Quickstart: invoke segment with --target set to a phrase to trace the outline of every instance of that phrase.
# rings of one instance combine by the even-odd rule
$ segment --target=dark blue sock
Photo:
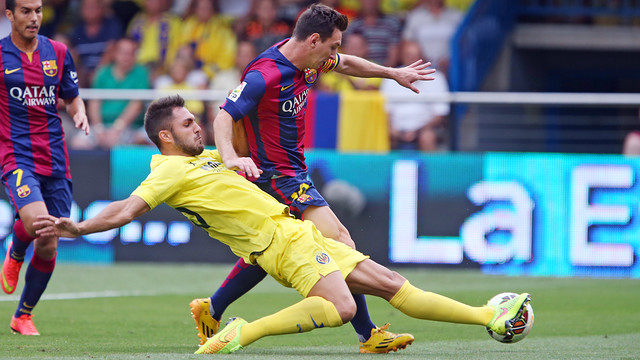
[[[228,306],[251,289],[266,277],[267,273],[260,267],[255,265],[246,264],[241,257],[237,262],[234,267],[225,280],[218,289],[211,297],[211,306],[210,310],[213,318],[219,321],[222,315]]]
[[[30,315],[32,310],[36,305],[45,290],[50,279],[55,265],[55,257],[51,260],[44,260],[34,253],[31,261],[27,269],[25,279],[25,285],[21,296],[19,305],[15,313],[16,317],[26,314]]]
[[[352,294],[357,306],[357,310],[354,317],[351,320],[351,324],[355,330],[358,335],[359,341],[364,342],[370,338],[372,329],[376,328],[375,324],[371,320],[369,314],[364,294]]]
[[[30,236],[27,232],[23,225],[22,221],[19,219],[14,223],[13,230],[13,238],[10,252],[10,256],[15,260],[19,261],[23,261],[25,256],[26,251],[30,244],[35,238]]]

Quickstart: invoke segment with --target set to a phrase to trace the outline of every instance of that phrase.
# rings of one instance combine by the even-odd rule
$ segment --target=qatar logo
[[[308,68],[304,70],[305,75],[305,79],[306,83],[311,84],[312,84],[316,81],[318,74],[317,76],[317,71],[314,69],[308,69]]]
[[[316,260],[319,264],[324,265],[325,265],[331,262],[329,255],[321,251],[317,251],[319,252],[316,252],[315,257]]]
[[[57,75],[57,70],[58,70],[56,62],[56,60],[45,60],[47,61],[42,61],[42,65],[44,74],[50,77],[53,77]]]

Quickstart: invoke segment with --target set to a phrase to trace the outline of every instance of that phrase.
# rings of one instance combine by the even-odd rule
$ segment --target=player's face
[[[311,54],[314,58],[311,68],[317,69],[325,62],[330,59],[335,59],[337,56],[337,51],[341,44],[342,38],[342,32],[336,28],[333,33],[332,36],[324,41],[319,40],[314,44],[317,45],[313,49]]]
[[[174,109],[173,116],[173,120],[171,128],[171,132],[174,144],[177,148],[187,156],[192,156],[199,155],[204,150],[204,146],[201,134],[201,128],[195,121],[195,117],[185,107]]]
[[[6,14],[12,24],[12,31],[20,37],[26,40],[32,40],[37,36],[42,20],[42,0],[17,0],[16,3],[15,11],[6,10]]]

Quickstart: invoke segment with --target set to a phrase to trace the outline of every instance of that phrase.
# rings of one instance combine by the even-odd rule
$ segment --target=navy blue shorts
[[[45,176],[33,173],[32,171],[19,168],[8,172],[1,177],[7,194],[13,206],[16,213],[24,206],[33,202],[40,201],[44,201],[49,214],[58,217],[69,217],[72,201],[72,183],[70,179]]]
[[[297,218],[302,218],[302,213],[306,210],[308,206],[329,206],[326,201],[308,178],[306,172],[295,177],[283,176],[264,183],[257,183],[256,185],[280,202],[289,206],[291,215],[292,214]]]

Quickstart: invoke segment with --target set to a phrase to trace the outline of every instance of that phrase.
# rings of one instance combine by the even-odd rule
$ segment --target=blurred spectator
[[[318,82],[317,89],[323,91],[336,92],[340,92],[356,90],[378,90],[381,82],[381,78],[364,78],[351,76],[334,71],[322,75]],[[347,54],[357,56],[366,59],[369,51],[368,43],[364,36],[358,32],[353,32],[344,34],[342,43],[341,52]]]
[[[50,0],[42,2],[42,21],[39,34],[52,38],[54,37],[57,32],[64,32],[69,29],[59,29],[60,24],[62,26],[62,22],[69,6],[69,0]]]
[[[240,84],[241,75],[246,67],[258,54],[254,44],[250,41],[244,40],[237,43],[237,50],[234,67],[220,72],[211,80],[209,88],[212,90],[227,91],[227,92],[232,90]],[[218,112],[220,106],[224,103],[225,99],[213,102],[212,102],[210,111],[212,120]]]
[[[184,45],[178,51],[170,67],[168,75],[164,75],[158,78],[154,83],[154,88],[161,90],[193,90],[204,89],[207,87],[208,79],[206,74],[200,70],[195,69],[193,57],[193,53],[190,47]],[[192,114],[194,114],[198,120],[202,119],[204,112],[204,102],[197,100],[186,100],[186,105]]]
[[[234,67],[220,72],[212,79],[209,89],[224,92],[226,97],[229,92],[240,84],[241,75],[246,67],[258,54],[254,44],[250,41],[244,40],[237,43],[237,53]],[[215,144],[212,125],[214,119],[226,99],[212,101],[207,108],[207,115],[204,122],[203,130],[205,134],[205,139],[208,144]]]
[[[1,12],[0,21],[0,38],[4,38],[4,37],[8,36],[11,31],[12,27],[11,28],[11,23],[8,18],[5,14],[6,6],[6,2],[1,0],[0,1],[0,8]]]
[[[467,11],[471,6],[474,2],[476,0],[446,0],[446,5],[449,7],[457,9],[461,11],[462,12],[467,12]]]
[[[438,149],[441,144],[441,139],[444,134],[444,126],[451,107],[446,103],[427,102],[416,99],[415,101],[400,101],[387,99],[386,105],[389,121],[389,130],[392,149],[417,149],[423,151],[433,151]],[[404,99],[409,99],[432,93],[446,93],[449,89],[444,74],[437,72],[433,74],[434,80],[430,81],[418,81],[413,84],[420,90],[420,96],[410,90],[399,85],[393,80],[383,79],[380,90],[385,96],[400,96]],[[410,65],[421,58],[421,51],[419,46],[416,42],[406,41],[402,43],[400,55],[402,66]]]
[[[108,149],[120,144],[143,144],[148,142],[143,126],[143,102],[139,100],[91,100],[88,105],[88,112],[95,144],[99,147]],[[150,89],[149,72],[146,67],[136,62],[136,51],[138,46],[135,40],[128,38],[122,38],[116,42],[114,50],[113,63],[98,69],[91,87],[99,89]]]
[[[177,16],[167,11],[171,4],[170,0],[145,0],[143,12],[137,14],[131,22],[128,31],[128,35],[139,43],[140,46],[137,57],[138,62],[147,66],[152,72],[152,77],[154,78],[169,68],[170,62],[174,58],[181,41],[182,36],[181,31],[181,21]]]
[[[88,87],[92,80],[95,69],[110,62],[110,58],[114,43],[118,39],[123,35],[121,26],[117,20],[111,16],[107,15],[108,8],[105,0],[82,0],[81,7],[81,18],[76,25],[70,35],[71,47],[77,54],[76,60],[79,62],[76,67],[79,74],[80,81],[79,85],[81,88]]]
[[[401,23],[399,19],[392,15],[384,15],[381,10],[380,4],[380,0],[363,0],[361,9],[357,17],[352,21],[346,32],[357,32],[362,34],[367,41],[369,49],[367,59],[385,66],[393,66],[397,65],[398,53],[398,45],[401,38]]]
[[[318,2],[328,6],[347,16],[350,22],[358,15],[357,8],[343,6],[344,1],[340,0],[320,0]],[[302,11],[306,10],[306,8],[301,10]]]
[[[312,3],[318,2],[320,1],[292,0],[278,0],[277,17],[282,20],[288,23],[292,29],[299,15]]]
[[[260,53],[276,43],[290,36],[292,30],[290,25],[284,21],[277,18],[277,14],[278,4],[277,0],[254,0],[249,19],[242,32],[242,36],[253,42],[256,47],[257,52]]]
[[[640,155],[640,131],[636,130],[631,132],[626,135],[623,146],[623,151],[622,151],[624,155]],[[640,109],[637,116],[640,118]]]
[[[182,29],[184,43],[189,44],[194,51],[196,68],[202,69],[211,79],[218,71],[229,69],[234,66],[237,43],[235,35],[230,26],[229,20],[222,17],[218,12],[216,0],[193,0],[191,4],[189,13],[191,14],[183,24]]]
[[[122,27],[121,29],[122,33],[126,33],[130,22],[142,8],[145,0],[109,0],[111,4],[110,7],[112,12],[114,16],[119,22]]]
[[[422,51],[422,56],[429,59],[440,74],[448,75],[450,56],[450,42],[463,16],[460,11],[449,8],[445,6],[445,0],[420,0],[419,5],[407,15],[403,36],[404,40],[415,41],[419,43]]]
[[[253,0],[219,0],[220,13],[226,16],[228,16],[234,19],[241,19],[246,17],[249,15]]]

